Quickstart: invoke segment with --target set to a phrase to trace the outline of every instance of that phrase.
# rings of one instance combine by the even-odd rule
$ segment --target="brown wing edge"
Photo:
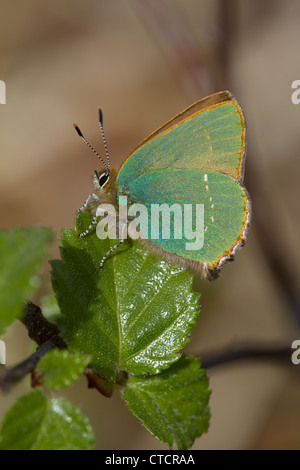
[[[211,280],[218,278],[221,271],[222,266],[227,263],[233,261],[236,253],[238,249],[244,246],[249,228],[251,217],[251,200],[247,191],[244,186],[240,185],[244,191],[245,203],[245,208],[243,223],[239,236],[233,245],[214,262],[213,265],[206,265],[206,277]]]
[[[122,163],[119,172],[127,160],[127,159],[140,148],[152,140],[158,135],[168,131],[170,128],[175,126],[184,119],[185,120],[196,114],[209,108],[214,107],[226,102],[232,102],[235,104],[240,115],[243,132],[242,133],[242,144],[240,154],[238,173],[238,180],[241,184],[243,182],[245,161],[246,139],[246,134],[245,119],[241,108],[234,96],[228,91],[221,91],[204,98],[192,104],[156,130],[143,140],[135,147],[131,151],[126,157]]]

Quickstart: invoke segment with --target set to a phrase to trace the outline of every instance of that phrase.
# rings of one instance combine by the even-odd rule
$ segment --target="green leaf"
[[[94,438],[92,430],[88,420],[83,414],[66,399],[58,398],[51,398],[46,396],[39,390],[35,390],[21,398],[5,415],[1,431],[0,450],[90,450],[94,442]]]
[[[43,297],[40,302],[43,315],[47,320],[51,322],[56,323],[57,316],[61,313],[60,312],[55,295],[54,294],[52,290],[52,293],[49,295]]]
[[[76,381],[83,372],[85,367],[90,362],[90,357],[77,352],[71,353],[66,350],[60,350],[54,349],[44,356],[39,363],[38,368],[41,375],[41,383],[49,390],[57,390],[61,388],[67,387],[72,383]]]
[[[71,350],[77,350],[94,356],[91,366],[97,374],[116,381],[119,371],[124,370],[135,374],[158,373],[180,358],[178,351],[190,341],[187,336],[193,329],[199,310],[198,302],[199,294],[191,293],[192,276],[182,268],[175,267],[151,254],[139,244],[128,240],[106,260],[102,271],[99,270],[100,261],[109,248],[118,242],[114,240],[100,240],[94,232],[83,238],[79,238],[74,230],[63,230],[61,245],[61,260],[52,261],[52,283],[62,314],[58,323],[63,337]],[[88,226],[92,215],[88,212],[79,216],[78,224],[80,233]]]
[[[0,231],[0,335],[6,327],[22,314],[23,304],[32,294],[38,286],[38,280],[37,275],[45,256],[46,250],[52,238],[52,233],[49,229],[42,227],[35,227],[28,229],[16,228],[10,231]]]
[[[193,444],[194,440],[208,429],[210,415],[208,404],[210,392],[208,388],[208,380],[205,370],[199,369],[200,361],[192,357],[182,356],[182,358],[167,370],[156,376],[138,377],[131,376],[123,392],[123,397],[129,408],[138,419],[140,419],[149,432],[162,442],[168,444],[171,449],[175,441],[179,449],[187,449]]]

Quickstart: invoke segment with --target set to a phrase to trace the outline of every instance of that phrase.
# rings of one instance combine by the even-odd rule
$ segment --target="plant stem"
[[[54,348],[58,348],[62,349],[67,348],[67,346],[59,335],[59,331],[58,327],[50,322],[44,317],[40,308],[31,302],[27,302],[24,316],[20,320],[24,325],[28,332],[28,336],[38,344],[39,346],[35,352],[22,362],[11,368],[1,367],[0,370],[0,390],[7,392],[11,387],[15,385],[28,374],[32,372],[42,357]]]
[[[207,369],[235,361],[251,359],[251,360],[255,359],[280,360],[289,365],[293,365],[291,361],[291,356],[293,351],[290,344],[286,345],[278,345],[269,347],[257,345],[232,345],[231,347],[227,347],[221,350],[211,352],[197,356],[197,357],[201,357],[201,367]]]

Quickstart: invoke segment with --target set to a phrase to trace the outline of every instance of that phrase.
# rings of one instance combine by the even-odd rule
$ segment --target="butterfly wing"
[[[245,125],[242,111],[235,99],[227,92],[221,92],[200,101],[185,110],[151,135],[132,151],[124,162],[117,177],[118,193],[128,195],[132,201],[145,204],[149,209],[151,204],[182,204],[204,204],[204,220],[205,239],[203,247],[198,252],[185,250],[185,239],[177,240],[151,239],[152,243],[169,253],[204,264],[210,269],[218,267],[233,254],[244,238],[249,219],[249,202],[246,192],[242,186],[243,176],[245,140]]]
[[[226,91],[212,95],[194,104],[175,117],[144,140],[129,154],[123,163],[119,172],[118,179],[121,188],[131,183],[132,179],[147,171],[162,168],[196,168],[211,169],[225,173],[240,181],[243,177],[243,170],[245,143],[245,124],[242,110],[230,93]]]
[[[242,242],[247,225],[247,198],[243,189],[235,180],[221,173],[209,170],[179,169],[169,169],[168,171],[162,170],[151,171],[142,175],[133,182],[130,189],[130,196],[133,200],[145,205],[148,211],[148,232],[147,237],[153,244],[162,249],[168,254],[192,261],[202,263],[211,271],[221,263],[222,258],[231,256],[235,245]],[[156,221],[151,216],[155,204],[159,205],[166,204],[172,209],[172,204],[178,204],[181,209],[183,228],[186,211],[193,207],[192,214],[192,223],[191,230],[200,229],[204,234],[203,244],[198,249],[196,242],[193,249],[187,249],[187,244],[191,242],[190,238],[185,238],[185,231],[181,229],[182,239],[175,239],[175,233],[176,219],[171,210],[169,219],[164,220],[170,220],[170,236],[164,240],[162,230],[160,230],[158,239],[154,239],[151,235],[151,228]],[[196,204],[204,204],[204,221],[200,220],[196,221],[196,214],[195,210]],[[161,215],[160,223],[163,227],[163,219]]]

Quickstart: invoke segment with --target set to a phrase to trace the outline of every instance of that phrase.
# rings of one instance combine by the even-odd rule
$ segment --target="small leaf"
[[[123,392],[123,397],[129,408],[138,419],[140,419],[149,432],[162,442],[168,444],[171,449],[175,441],[179,449],[187,449],[193,444],[194,440],[208,429],[210,415],[208,404],[210,392],[208,388],[208,379],[205,371],[199,368],[199,360],[183,355],[182,358],[167,370],[156,376],[138,377],[131,376]]]
[[[49,229],[42,227],[34,227],[29,229],[16,228],[10,231],[0,231],[0,333],[17,318],[22,314],[23,308],[23,304],[32,294],[39,285],[37,275],[45,256],[46,250],[52,238],[52,234]]]
[[[72,353],[66,350],[62,350],[54,349],[44,356],[39,363],[38,368],[41,375],[41,383],[49,390],[57,390],[61,388],[67,387],[78,379],[79,376],[83,373],[84,369],[89,362],[91,358],[78,352]]]
[[[94,355],[91,366],[96,373],[114,381],[121,370],[137,374],[158,373],[180,358],[178,351],[190,341],[187,336],[193,329],[199,310],[198,301],[199,295],[191,292],[192,276],[183,269],[174,266],[152,255],[138,243],[128,240],[105,260],[103,271],[99,270],[100,261],[109,248],[118,242],[114,240],[99,240],[95,232],[79,239],[75,230],[64,230],[61,243],[61,260],[52,261],[52,282],[62,314],[59,324],[62,335],[70,349]],[[91,214],[88,210],[78,218],[79,232],[84,230],[90,221]]]
[[[66,399],[58,398],[51,398],[46,396],[39,390],[35,390],[21,398],[5,415],[1,431],[0,450],[90,450],[94,442],[94,438],[92,430],[88,420],[83,414]]]
[[[52,293],[42,298],[40,302],[41,304],[41,309],[43,313],[43,315],[47,320],[51,322],[56,323],[57,316],[61,313],[60,312],[55,295],[54,294],[52,290]]]

